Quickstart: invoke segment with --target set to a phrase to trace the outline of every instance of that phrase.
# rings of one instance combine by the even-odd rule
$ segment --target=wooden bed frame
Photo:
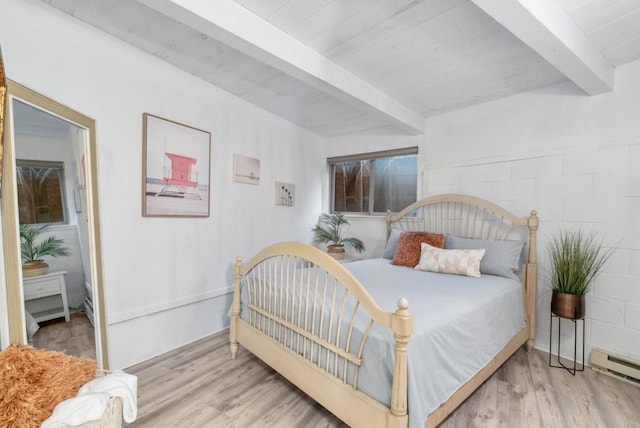
[[[409,302],[400,298],[396,312],[385,312],[373,299],[362,284],[340,263],[320,250],[302,243],[282,242],[265,248],[245,265],[239,256],[235,264],[235,285],[230,332],[231,356],[235,359],[240,344],[257,356],[350,426],[398,428],[408,426],[407,386],[407,348],[413,328],[413,318],[409,312]],[[447,417],[514,353],[524,344],[531,350],[535,340],[535,309],[537,272],[536,239],[538,220],[536,210],[527,218],[520,218],[493,203],[468,195],[444,194],[421,199],[395,215],[387,215],[387,239],[392,228],[446,233],[469,238],[504,240],[518,238],[528,241],[528,255],[522,275],[526,324],[491,361],[426,418],[424,427],[435,427]],[[362,352],[374,323],[390,329],[395,340],[395,354],[390,408],[385,406],[357,389],[358,370],[362,362]],[[352,334],[357,311],[363,311],[370,320],[364,335]],[[245,306],[246,320],[241,318],[241,284],[246,283],[247,300]],[[350,299],[355,300],[355,306],[344,305]],[[322,295],[322,299],[308,297]]]

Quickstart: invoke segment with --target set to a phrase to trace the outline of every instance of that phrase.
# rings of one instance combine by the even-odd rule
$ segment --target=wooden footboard
[[[232,358],[236,357],[239,344],[241,344],[349,425],[373,427],[406,427],[408,423],[407,392],[407,348],[413,328],[413,319],[408,310],[408,302],[401,298],[396,312],[387,312],[381,309],[354,276],[332,258],[316,248],[298,242],[286,242],[273,245],[263,250],[246,265],[238,257],[235,267],[235,289],[231,321],[230,343]],[[362,363],[362,354],[374,324],[390,329],[395,339],[395,358],[390,409],[357,389],[359,370]],[[369,323],[358,326],[364,317]],[[244,297],[241,305],[241,292],[246,293]],[[245,318],[240,317],[242,309]]]

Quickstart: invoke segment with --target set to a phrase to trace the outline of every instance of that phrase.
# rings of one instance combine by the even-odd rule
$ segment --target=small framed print
[[[281,182],[275,181],[275,204],[277,205],[288,206],[292,207],[295,203],[295,185],[290,183]]]
[[[258,185],[260,182],[260,160],[253,158],[237,154],[233,154],[233,181],[243,183]]]

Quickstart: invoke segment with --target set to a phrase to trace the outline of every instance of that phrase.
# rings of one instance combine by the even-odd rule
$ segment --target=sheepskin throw
[[[75,396],[81,386],[95,377],[96,371],[96,362],[90,359],[81,359],[58,352],[44,350],[22,345],[12,345],[0,353],[0,422],[0,427],[15,428],[22,428],[39,427],[44,420],[50,416],[55,406],[62,401]]]

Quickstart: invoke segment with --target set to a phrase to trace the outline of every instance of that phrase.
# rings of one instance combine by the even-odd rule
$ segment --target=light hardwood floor
[[[67,354],[82,358],[87,358],[96,359],[95,338],[95,330],[85,315],[81,313],[72,313],[69,322],[65,322],[63,318],[39,323],[40,328],[33,337],[31,341],[34,347],[38,348],[64,352]]]
[[[227,331],[223,331],[125,370],[139,377],[139,418],[131,427],[345,427],[343,423],[325,410],[247,351],[241,347],[237,360],[230,360]],[[588,369],[574,377],[564,370],[547,367],[547,354],[536,350],[530,353],[521,349],[440,426],[444,428],[495,427],[604,427],[609,428],[640,427],[640,388],[594,372]]]

